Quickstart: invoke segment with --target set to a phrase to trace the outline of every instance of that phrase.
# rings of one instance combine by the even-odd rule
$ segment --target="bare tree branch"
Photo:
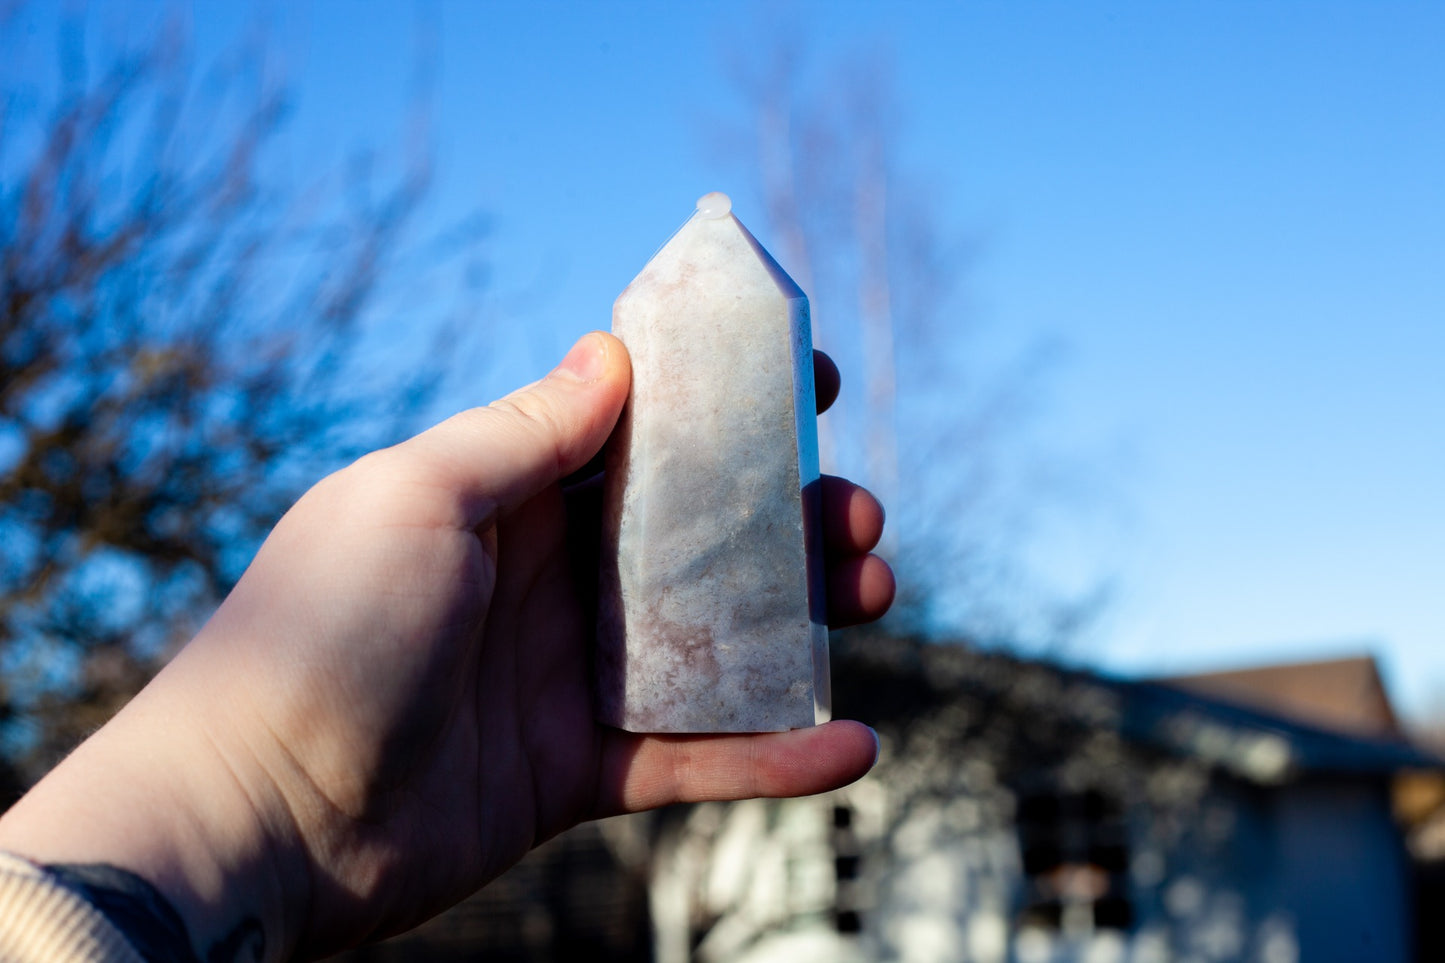
[[[1065,476],[1047,468],[1053,456],[1031,449],[1027,435],[1053,355],[1046,344],[1025,351],[1012,363],[992,369],[977,359],[978,328],[957,304],[958,284],[970,265],[973,243],[950,235],[939,225],[937,191],[906,169],[898,157],[900,115],[889,59],[874,52],[828,64],[810,64],[795,31],[781,30],[778,41],[732,55],[730,71],[744,104],[747,129],[745,163],[753,171],[764,217],[759,226],[812,301],[815,341],[846,368],[861,374],[861,388],[849,385],[819,429],[825,468],[866,482],[890,508],[890,527],[882,549],[896,561],[902,593],[893,618],[895,627],[1015,641],[1076,626],[1099,605],[1097,595],[1066,599],[1037,583],[1024,550],[1032,521],[1059,493],[1038,482]]]
[[[0,155],[0,674],[0,748],[33,774],[127,698],[236,580],[263,534],[306,484],[347,457],[395,438],[441,374],[434,361],[403,373],[379,371],[366,362],[363,323],[387,287],[432,174],[424,109],[413,118],[410,153],[399,175],[377,172],[374,158],[356,166],[340,185],[299,191],[268,176],[266,159],[286,116],[283,90],[264,79],[250,88],[237,79],[254,65],[243,59],[206,93],[187,76],[184,46],[165,36],[140,54],[119,53],[90,80],[77,23],[64,27],[66,78],[52,112],[25,129],[9,116],[8,149]],[[474,229],[453,250],[466,252],[476,240]]]

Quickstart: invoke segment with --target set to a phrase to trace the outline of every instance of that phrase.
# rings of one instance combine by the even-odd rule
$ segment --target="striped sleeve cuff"
[[[98,910],[76,893],[60,884],[38,866],[12,854],[0,853],[0,961],[19,963],[146,963],[117,928]]]

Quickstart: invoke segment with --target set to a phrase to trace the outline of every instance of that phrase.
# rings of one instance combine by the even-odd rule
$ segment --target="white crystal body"
[[[608,452],[596,662],[599,720],[640,732],[777,731],[825,722],[829,712],[827,632],[824,624],[818,511],[816,410],[808,304],[805,295],[734,216],[698,212],[660,250],[614,303],[613,330],[629,349],[633,370],[632,393]]]

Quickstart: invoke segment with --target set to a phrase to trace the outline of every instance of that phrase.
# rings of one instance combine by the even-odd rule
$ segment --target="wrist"
[[[153,684],[117,717],[90,738],[0,819],[0,847],[43,865],[104,866],[134,874],[156,888],[183,922],[193,951],[199,959],[278,960],[288,957],[295,930],[285,908],[305,904],[304,892],[297,903],[283,883],[305,883],[306,873],[288,874],[269,831],[277,820],[267,818],[268,800],[256,796],[266,784],[239,769],[249,765],[244,759],[229,758],[184,711]]]

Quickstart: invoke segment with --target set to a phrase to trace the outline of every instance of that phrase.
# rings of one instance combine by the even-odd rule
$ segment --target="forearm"
[[[0,848],[42,865],[102,865],[133,873],[154,886],[183,922],[196,958],[204,960],[277,960],[287,958],[294,931],[288,920],[282,882],[288,873],[260,814],[283,811],[254,796],[264,791],[268,781],[238,768],[249,764],[229,759],[167,690],[163,678],[88,740],[0,819]],[[306,879],[303,867],[291,887]]]

